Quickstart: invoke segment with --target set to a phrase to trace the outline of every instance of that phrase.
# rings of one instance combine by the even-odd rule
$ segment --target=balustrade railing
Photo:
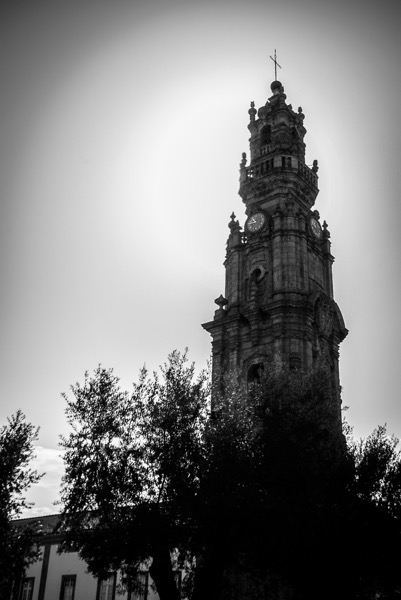
[[[256,180],[266,175],[270,172],[280,170],[298,172],[304,180],[313,185],[317,186],[317,175],[306,165],[293,156],[283,156],[276,156],[260,162],[254,166],[245,167],[241,173],[241,182]]]

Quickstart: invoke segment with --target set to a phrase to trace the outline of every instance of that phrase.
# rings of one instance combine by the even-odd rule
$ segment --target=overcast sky
[[[210,355],[210,337],[199,325],[213,318],[215,298],[224,292],[224,260],[229,218],[233,210],[243,225],[244,208],[238,192],[238,167],[242,152],[248,151],[248,110],[251,99],[259,108],[268,99],[275,69],[269,57],[277,47],[280,79],[284,85],[288,102],[305,113],[307,164],[318,158],[320,192],[315,207],[331,230],[335,295],[350,333],[341,346],[340,370],[344,403],[357,437],[369,434],[375,426],[387,422],[389,432],[401,436],[399,386],[401,325],[400,312],[400,246],[401,132],[399,111],[401,43],[399,33],[399,9],[396,2],[300,0],[194,1],[23,1],[0,11],[1,136],[0,141],[1,396],[0,423],[19,408],[39,427],[38,465],[49,473],[34,491],[35,515],[53,512],[61,470],[58,445],[59,435],[67,432],[61,393],[99,364],[113,368],[128,390],[144,362],[154,370],[171,350],[189,348],[189,355],[201,369]]]

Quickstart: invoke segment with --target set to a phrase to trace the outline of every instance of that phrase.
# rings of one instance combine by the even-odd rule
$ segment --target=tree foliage
[[[99,366],[92,377],[86,374],[84,384],[72,385],[73,399],[67,398],[67,417],[72,429],[70,436],[62,440],[65,453],[66,470],[63,482],[61,499],[64,507],[65,547],[78,546],[92,573],[103,578],[109,571],[121,569],[124,577],[132,582],[140,565],[152,558],[151,573],[157,586],[160,598],[179,598],[173,575],[170,553],[174,549],[181,549],[184,556],[189,547],[194,525],[193,507],[196,502],[204,454],[203,432],[206,424],[208,393],[208,381],[205,372],[195,377],[195,366],[187,362],[186,354],[172,352],[159,374],[150,375],[144,367],[131,394],[120,390],[118,380],[111,371]]]
[[[401,542],[401,457],[398,438],[387,435],[386,426],[379,426],[369,437],[358,442],[350,441],[350,450],[354,460],[355,470],[347,516],[352,544],[347,548],[349,560],[353,567],[350,577],[355,598],[378,597],[384,600],[394,600],[401,597],[401,579],[399,565],[399,549]]]
[[[230,588],[232,596],[242,587],[241,597],[263,597],[264,589],[268,585],[270,597],[275,597],[271,590],[277,587],[277,597],[284,592],[283,586],[301,593],[304,585],[310,590],[312,553],[316,566],[327,540],[321,535],[323,524],[330,525],[329,520],[338,503],[338,487],[344,483],[349,470],[344,441],[338,427],[333,426],[330,381],[325,371],[321,369],[308,373],[292,371],[283,365],[273,364],[263,375],[260,382],[246,391],[238,389],[236,374],[226,383],[224,395],[216,399],[215,416],[207,430],[209,465],[204,482],[207,488],[204,493],[211,503],[203,520],[214,567],[214,588],[220,591],[209,593],[208,598],[221,598]],[[205,595],[211,576],[206,567],[200,586],[199,598]],[[218,574],[216,564],[220,566]]]
[[[224,394],[214,393],[211,407],[207,373],[195,377],[194,365],[188,364],[186,354],[172,353],[158,375],[142,370],[131,394],[121,391],[113,372],[99,367],[91,377],[87,373],[83,385],[72,386],[73,399],[66,397],[71,433],[64,441],[66,469],[62,493],[66,547],[76,546],[94,574],[102,577],[120,568],[126,581],[134,581],[138,567],[151,559],[151,573],[162,600],[179,599],[172,570],[186,566],[187,595],[193,600],[267,597],[316,600],[372,598],[379,591],[383,598],[398,598],[400,579],[393,546],[400,543],[401,463],[396,439],[387,437],[385,428],[379,428],[367,440],[357,443],[343,435],[335,416],[337,400],[332,389],[330,374],[322,367],[307,373],[273,363],[257,383],[244,391],[233,372],[225,383]]]
[[[30,507],[25,495],[30,486],[38,482],[41,476],[34,470],[28,467],[34,456],[34,442],[37,438],[38,429],[31,424],[26,422],[24,414],[18,411],[8,419],[7,423],[0,428],[0,597],[9,597],[10,587],[24,572],[25,568],[35,559],[37,554],[34,545],[34,540],[36,531],[35,524],[30,527],[18,528],[12,521],[20,516],[23,510]]]

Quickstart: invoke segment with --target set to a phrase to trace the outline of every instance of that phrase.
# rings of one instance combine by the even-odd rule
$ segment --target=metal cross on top
[[[274,54],[274,58],[270,55],[271,60],[275,63],[275,79],[277,82],[277,65],[280,69],[282,68],[277,61],[276,49],[275,48]]]

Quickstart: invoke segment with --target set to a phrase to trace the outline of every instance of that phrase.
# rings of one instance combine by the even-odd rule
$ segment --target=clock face
[[[257,212],[255,213],[249,217],[246,223],[246,229],[250,232],[256,232],[260,230],[264,225],[266,220],[265,214],[261,212]]]
[[[310,223],[311,229],[313,233],[316,238],[320,238],[322,234],[322,230],[319,222],[313,217],[310,219]]]

